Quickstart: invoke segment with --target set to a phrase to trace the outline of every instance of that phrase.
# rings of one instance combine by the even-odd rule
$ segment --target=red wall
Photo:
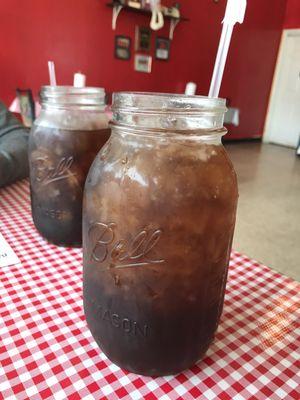
[[[121,11],[116,32],[111,30],[111,18],[112,10],[105,6],[107,0],[0,0],[0,98],[8,104],[14,97],[15,87],[27,88],[31,87],[36,95],[41,85],[48,84],[47,60],[55,60],[58,84],[72,84],[73,73],[79,70],[87,75],[87,85],[104,86],[108,92],[119,90],[136,90],[170,92],[182,92],[187,81],[195,81],[198,85],[198,94],[207,94],[217,48],[226,1],[222,0],[216,5],[213,0],[182,0],[182,13],[192,20],[178,25],[171,48],[171,58],[169,62],[154,60],[151,75],[133,71],[133,58],[129,61],[117,60],[113,58],[114,34],[130,35],[134,40],[134,29],[136,24],[149,24],[149,18]],[[261,136],[285,11],[286,0],[249,0],[245,24],[236,27],[234,34],[221,92],[221,96],[229,98],[232,106],[239,107],[241,111],[239,127],[231,128],[231,137]],[[168,29],[164,29],[158,35],[167,35]]]
[[[300,28],[300,0],[287,0],[286,17],[285,15],[284,28],[287,29],[296,29]]]

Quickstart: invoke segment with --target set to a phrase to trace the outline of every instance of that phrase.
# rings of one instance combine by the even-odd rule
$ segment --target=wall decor
[[[129,60],[131,56],[131,50],[130,52],[131,44],[131,38],[127,36],[120,35],[116,35],[115,38],[115,48],[114,55],[115,53],[115,58],[125,60]]]
[[[112,18],[112,29],[116,31],[117,21],[121,11],[123,10],[126,12],[132,12],[153,17],[152,10],[147,0],[112,0],[105,5],[113,9]],[[175,29],[180,21],[189,21],[189,19],[181,15],[180,9],[180,5],[177,1],[172,7],[168,7],[161,4],[160,11],[162,13],[163,19],[166,19],[170,21],[169,32],[169,38],[173,39]]]
[[[140,0],[128,0],[128,6],[134,8],[138,9],[142,8],[142,5]]]
[[[151,29],[147,27],[140,26],[136,26],[135,31],[135,50],[138,51],[145,52],[149,52],[151,47]]]
[[[152,57],[148,55],[140,54],[136,54],[135,57],[134,67],[136,71],[141,72],[149,73],[151,72],[152,64]]]
[[[155,54],[155,58],[159,60],[163,60],[165,61],[169,60],[170,52],[170,39],[161,37],[157,37],[156,39]]]

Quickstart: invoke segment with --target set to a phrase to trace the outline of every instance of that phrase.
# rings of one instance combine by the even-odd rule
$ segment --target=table
[[[179,375],[153,379],[126,372],[111,363],[96,345],[86,325],[82,304],[82,291],[81,250],[57,247],[44,241],[34,228],[31,217],[28,182],[26,180],[0,190],[0,230],[20,258],[22,265],[0,268],[0,397],[6,400],[17,399],[115,399],[210,399],[226,400],[263,399],[300,399],[299,359],[300,329],[299,322],[300,284],[234,251],[231,256],[229,277],[222,320],[215,339],[206,356],[199,364]]]

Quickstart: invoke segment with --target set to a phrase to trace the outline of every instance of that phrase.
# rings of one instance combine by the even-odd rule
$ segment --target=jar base
[[[189,362],[176,368],[145,368],[141,369],[139,368],[135,368],[131,365],[127,363],[124,363],[114,359],[107,354],[101,347],[97,341],[96,341],[100,349],[106,356],[111,362],[123,370],[132,373],[139,375],[146,376],[154,378],[156,377],[160,377],[172,375],[177,375],[186,371],[198,364],[204,357],[207,352],[209,347],[215,338],[212,338],[206,346],[204,346],[202,351],[195,358],[195,360]]]
[[[63,242],[59,240],[51,239],[49,238],[41,232],[35,224],[34,225],[37,231],[42,237],[44,239],[50,244],[52,244],[59,247],[70,248],[82,248],[82,241]]]

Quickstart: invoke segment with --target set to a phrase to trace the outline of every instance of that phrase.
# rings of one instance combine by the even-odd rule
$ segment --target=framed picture
[[[17,88],[16,91],[17,97],[19,101],[20,111],[23,124],[27,127],[31,127],[32,126],[35,119],[35,106],[33,98],[32,91],[29,89],[21,89]]]
[[[170,41],[168,38],[158,37],[156,39],[155,58],[159,60],[163,60],[165,61],[169,60],[170,52]]]
[[[141,52],[150,52],[151,46],[151,29],[147,27],[136,26],[135,31],[135,50]]]
[[[152,57],[148,55],[140,54],[136,54],[135,57],[135,64],[134,62],[135,69],[136,71],[141,72],[149,73],[151,72],[152,62]]]
[[[129,60],[131,56],[131,50],[130,52],[131,44],[131,38],[126,36],[120,35],[116,35],[115,38],[115,58],[125,60]]]

